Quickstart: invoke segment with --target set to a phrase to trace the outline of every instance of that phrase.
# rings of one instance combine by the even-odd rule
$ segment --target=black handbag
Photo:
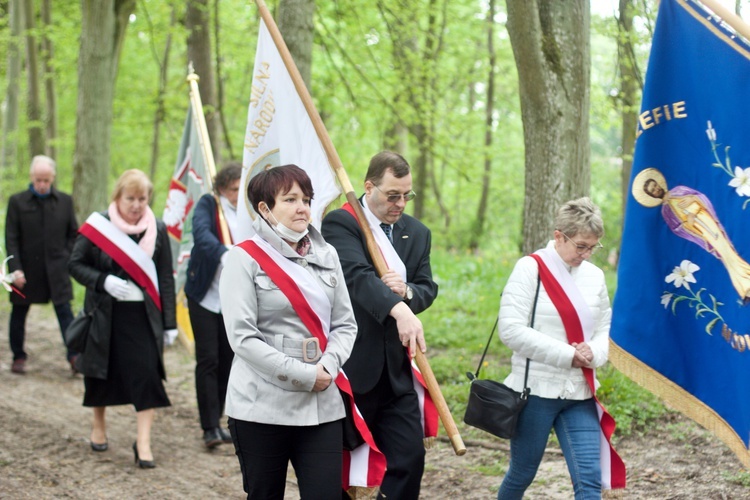
[[[96,306],[91,311],[87,312],[83,310],[80,311],[66,329],[64,337],[67,348],[78,353],[84,352],[89,332],[93,319],[93,315],[97,308]]]
[[[469,398],[464,418],[465,423],[490,433],[498,437],[507,439],[512,438],[515,434],[518,418],[527,403],[530,390],[527,385],[530,360],[527,357],[524,381],[524,390],[520,393],[499,382],[487,379],[479,379],[478,377],[485,357],[498,323],[497,318],[491,333],[475,374],[467,372],[467,376],[471,382]],[[538,278],[537,287],[531,314],[530,327],[533,327],[536,306],[540,285],[540,278]]]

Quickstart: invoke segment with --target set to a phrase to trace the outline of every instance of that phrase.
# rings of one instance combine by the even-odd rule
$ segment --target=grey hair
[[[33,175],[34,169],[37,163],[47,163],[51,167],[53,175],[56,175],[56,162],[51,157],[43,155],[35,155],[32,159],[30,166],[30,170],[29,171],[30,175]]]
[[[604,234],[604,227],[600,209],[587,196],[564,203],[558,210],[555,219],[555,229],[562,232],[569,237],[573,237],[577,235],[593,235],[598,238],[602,238]]]

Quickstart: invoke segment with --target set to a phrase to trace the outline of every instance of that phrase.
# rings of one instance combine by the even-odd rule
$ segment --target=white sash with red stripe
[[[425,382],[414,358],[410,358],[413,376],[413,386],[418,397],[424,437],[427,439],[437,437],[439,417],[436,407],[430,395]],[[397,272],[406,283],[406,267],[394,247],[381,228],[379,219],[372,213],[365,200],[363,210],[374,238],[384,258],[387,267]],[[342,208],[358,220],[356,214],[350,204],[346,203]]]
[[[158,278],[155,263],[140,247],[136,242],[118,228],[108,219],[96,212],[91,214],[78,231],[113,259],[151,298],[160,311],[162,307],[160,296]]]
[[[264,271],[285,295],[311,334],[319,340],[321,351],[325,351],[330,327],[331,304],[327,296],[313,276],[298,265],[286,258],[257,234],[237,246],[249,253]],[[350,405],[355,425],[365,442],[353,451],[344,450],[344,468],[342,476],[342,487],[347,490],[352,487],[377,488],[382,482],[385,471],[385,457],[379,450],[361,414],[354,401],[350,383],[342,368],[335,381],[339,389],[349,396],[346,404]]]
[[[594,318],[579,289],[560,257],[554,249],[545,248],[531,255],[538,263],[540,277],[546,291],[560,315],[570,343],[578,343],[591,340],[595,327]],[[600,456],[602,487],[606,489],[626,488],[626,471],[624,463],[612,446],[610,440],[616,426],[614,419],[606,410],[596,397],[595,372],[594,368],[581,368],[596,402],[600,426]]]
[[[380,221],[372,212],[369,208],[365,199],[363,206],[363,210],[372,234],[383,256],[388,268],[397,272],[405,283],[407,278],[405,265],[396,251],[392,243],[385,234],[380,225]]]

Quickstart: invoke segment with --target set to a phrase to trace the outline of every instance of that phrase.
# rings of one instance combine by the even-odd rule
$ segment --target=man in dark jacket
[[[438,293],[438,285],[433,281],[430,262],[431,232],[424,224],[404,213],[407,202],[414,198],[410,166],[402,156],[394,152],[384,151],[372,157],[364,182],[365,194],[359,199],[376,241],[389,267],[389,271],[379,278],[367,249],[367,243],[354,215],[345,208],[330,212],[323,221],[322,233],[326,241],[336,248],[346,280],[358,327],[358,334],[351,354],[344,367],[354,393],[355,400],[378,446],[386,457],[387,469],[380,489],[382,496],[404,500],[418,500],[425,459],[420,408],[406,346],[413,354],[417,348],[425,352],[426,346],[422,324],[416,315],[430,307]]]
[[[30,170],[31,181],[27,190],[10,197],[6,218],[6,253],[13,257],[8,263],[12,283],[21,293],[11,293],[10,298],[12,305],[9,330],[10,345],[13,356],[12,373],[25,374],[27,354],[24,350],[25,320],[31,304],[53,302],[62,336],[73,318],[70,302],[73,297],[71,283],[67,268],[67,263],[78,231],[71,197],[57,190],[53,185],[56,173],[54,159],[39,155],[32,159]],[[67,357],[74,371],[75,352],[67,351]]]

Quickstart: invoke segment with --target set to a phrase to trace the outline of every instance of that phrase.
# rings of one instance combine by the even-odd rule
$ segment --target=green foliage
[[[722,477],[726,480],[738,485],[748,488],[750,488],[750,472],[743,470],[739,470],[733,473],[728,471],[722,471]]]
[[[622,435],[628,435],[634,432],[645,431],[648,424],[656,420],[668,411],[655,395],[640,387],[614,368],[610,363],[601,369],[597,370],[597,376],[601,384],[597,394],[600,400],[617,421],[617,434]]]

